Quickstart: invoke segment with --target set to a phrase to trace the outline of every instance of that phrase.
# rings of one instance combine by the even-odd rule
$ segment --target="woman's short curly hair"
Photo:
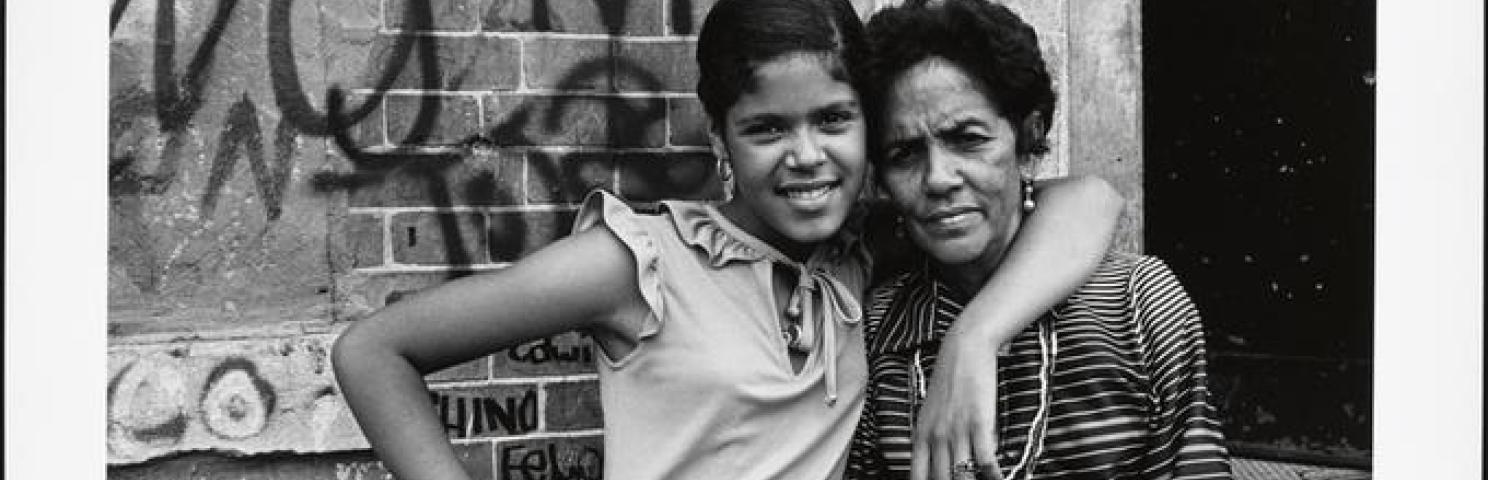
[[[946,0],[938,2],[911,2],[906,6],[884,9],[871,18],[867,28],[868,57],[862,72],[870,125],[883,121],[884,100],[899,76],[928,58],[940,57],[965,70],[1018,132],[1016,151],[1020,154],[1041,154],[1048,151],[1047,134],[1052,123],[1055,96],[1034,29],[1006,7],[984,0]],[[1024,119],[1034,112],[1040,113],[1043,127],[1039,132],[1024,131]]]

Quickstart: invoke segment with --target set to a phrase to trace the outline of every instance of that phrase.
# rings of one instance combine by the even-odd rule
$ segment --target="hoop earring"
[[[732,181],[732,170],[725,157],[717,157],[715,167],[719,179],[724,182],[728,182]]]
[[[1022,209],[1024,213],[1028,213],[1032,211],[1036,208],[1036,203],[1033,197],[1033,182],[1031,176],[1023,176],[1021,180],[1022,198]]]
[[[734,191],[733,174],[732,169],[728,162],[726,157],[721,156],[717,157],[715,166],[718,178],[721,184],[725,201],[731,200],[733,196]]]

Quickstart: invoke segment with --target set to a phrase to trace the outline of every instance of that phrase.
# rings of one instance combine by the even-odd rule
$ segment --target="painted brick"
[[[490,357],[484,357],[479,359],[459,364],[425,375],[425,380],[431,382],[478,380],[488,379],[490,375]]]
[[[706,146],[710,145],[708,133],[709,121],[701,103],[696,97],[688,98],[668,98],[669,144],[675,146]]]
[[[597,351],[588,337],[576,332],[570,332],[528,342],[492,356],[493,362],[493,373],[496,378],[510,378],[552,375],[568,375],[594,373]]]
[[[670,19],[668,33],[676,35],[695,35],[700,30],[707,13],[717,1],[715,0],[672,0],[671,5]]]
[[[385,132],[385,103],[381,96],[345,93],[345,105],[343,111],[344,121],[356,121],[346,127],[353,145],[362,148],[377,146],[383,146],[388,144]],[[356,118],[350,115],[363,108],[370,108],[362,117]]]
[[[596,188],[614,190],[615,166],[613,154],[602,152],[578,152],[559,154],[532,150],[527,156],[527,201],[534,204],[563,203],[575,204],[581,201],[586,193]]]
[[[664,42],[624,42],[620,44],[616,67],[616,80],[617,88],[622,91],[651,91],[694,92],[698,78],[696,63],[694,59],[696,42],[680,40]]]
[[[481,106],[475,96],[389,95],[386,98],[388,138],[394,143],[408,145],[448,145],[460,143],[471,137],[480,133]],[[419,114],[425,107],[433,111],[423,123],[419,122]]]
[[[477,16],[478,0],[385,0],[385,17],[388,28],[398,30],[421,31],[473,31],[477,29]],[[427,10],[421,10],[422,6],[427,6]],[[411,13],[410,8],[415,9]]]
[[[338,287],[345,290],[348,297],[345,301],[351,304],[348,314],[352,318],[358,318],[362,314],[367,314],[428,288],[452,279],[453,274],[446,272],[400,272],[398,273],[355,273],[338,278]]]
[[[345,230],[347,250],[351,255],[352,264],[348,268],[362,268],[379,266],[384,264],[384,246],[386,227],[381,215],[348,215],[345,221]]]
[[[488,31],[539,31],[577,33],[602,33],[636,35],[657,35],[661,33],[661,0],[613,0],[591,1],[559,0],[484,0],[481,18],[482,29]]]
[[[316,17],[323,40],[322,44],[315,46],[321,51],[326,75],[325,84],[353,88],[361,86],[365,82],[370,82],[389,68],[384,63],[385,56],[382,52],[379,43],[383,20],[382,0],[344,0],[337,3],[335,8],[320,9],[311,16]],[[294,42],[296,51],[311,47],[301,42]],[[307,90],[307,95],[319,92]],[[323,104],[323,100],[312,104]]]
[[[540,410],[538,389],[537,385],[491,385],[472,387],[437,387],[430,390],[431,403],[449,436],[456,439],[469,438],[485,438],[527,434],[537,431],[540,425]]]
[[[487,102],[487,118],[494,119],[487,135],[499,145],[603,146],[608,147],[660,147],[664,141],[665,101],[660,98],[624,98],[566,95],[560,96],[496,95],[497,102]]]
[[[390,234],[395,262],[407,264],[442,265],[467,265],[487,262],[485,238],[486,220],[483,214],[459,213],[405,212],[392,216]]]
[[[461,465],[473,480],[494,479],[494,446],[483,443],[454,445],[457,457]]]
[[[716,163],[712,155],[707,153],[678,153],[674,154],[627,154],[619,156],[620,181],[619,190],[627,200],[645,202],[667,199],[722,199],[722,187],[716,176]]]
[[[502,479],[598,479],[603,477],[603,442],[600,436],[540,439],[498,442],[495,448],[496,471]]]
[[[512,90],[518,87],[520,47],[517,40],[508,38],[427,36],[409,37],[383,34],[378,36],[371,50],[373,61],[382,67],[376,75],[360,75],[358,85],[362,88],[384,88],[380,83],[385,72],[395,72],[396,76],[385,88],[458,91]],[[422,56],[425,48],[433,50],[437,70],[426,77]],[[398,58],[398,45],[400,41],[405,43],[404,57]],[[410,41],[415,42],[410,46],[406,45]]]
[[[553,89],[583,91],[608,91],[613,89],[612,41],[606,40],[552,38],[537,38],[526,41],[524,49],[523,65],[527,87],[537,89]]]
[[[489,235],[490,257],[493,262],[512,262],[568,234],[575,216],[573,212],[523,212],[519,213],[492,213],[489,218]]]
[[[558,431],[602,428],[602,409],[598,380],[590,381],[551,383],[546,385],[547,403],[544,413],[547,431]]]
[[[409,154],[406,160],[399,160],[402,166],[382,174],[375,179],[350,189],[349,204],[354,207],[446,206],[457,205],[509,205],[521,202],[522,157],[519,153],[483,150],[467,155],[443,154]]]

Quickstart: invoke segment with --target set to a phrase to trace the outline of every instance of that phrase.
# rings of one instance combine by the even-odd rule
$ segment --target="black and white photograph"
[[[6,477],[141,480],[1015,479],[1328,480],[1482,477],[1483,5],[1453,1],[868,0],[112,0],[90,4],[6,3]]]

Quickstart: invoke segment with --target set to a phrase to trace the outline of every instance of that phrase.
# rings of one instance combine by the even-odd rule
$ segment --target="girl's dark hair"
[[[866,106],[870,126],[883,120],[884,99],[896,79],[912,67],[931,57],[941,57],[964,70],[1018,132],[1015,151],[1019,154],[1041,154],[1048,151],[1047,134],[1052,123],[1055,96],[1034,29],[1006,7],[983,0],[946,0],[942,2],[910,2],[909,6],[886,9],[873,16],[867,27],[868,59],[862,71],[864,83],[863,96],[871,101]],[[1043,128],[1035,135],[1024,128],[1024,120],[1034,112],[1040,113]]]
[[[711,8],[702,26],[698,39],[696,57],[699,69],[697,92],[706,112],[718,126],[722,124],[728,110],[743,93],[752,89],[755,69],[761,64],[782,56],[795,53],[818,53],[830,63],[826,65],[833,77],[858,87],[854,82],[859,76],[854,74],[865,51],[862,22],[848,0],[721,0]]]

